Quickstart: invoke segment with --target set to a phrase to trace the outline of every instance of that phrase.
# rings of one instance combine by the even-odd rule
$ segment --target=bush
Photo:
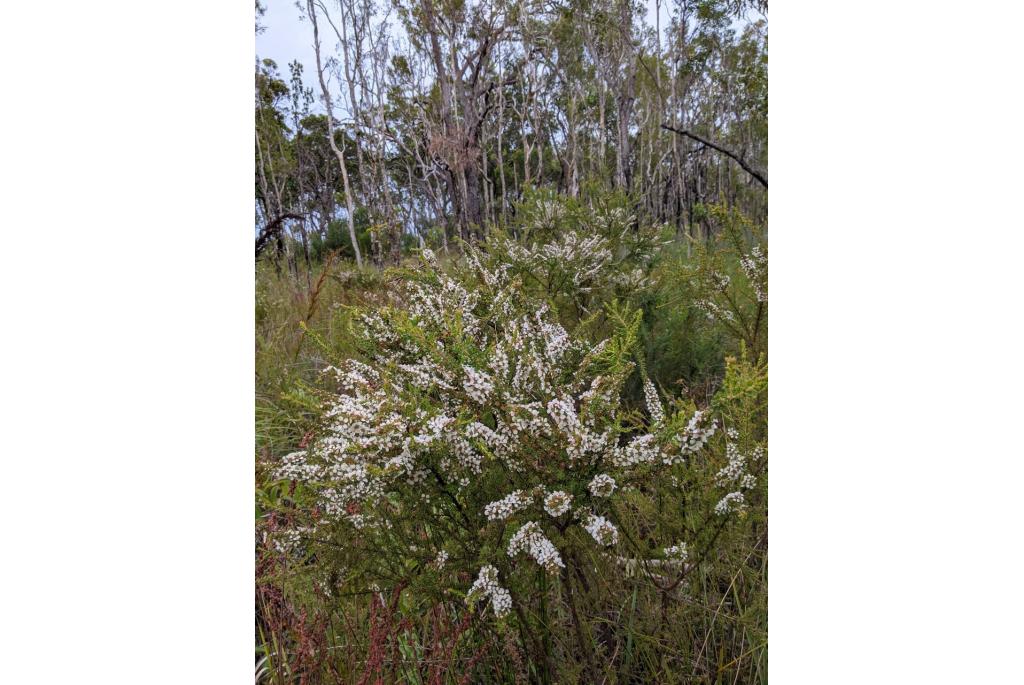
[[[322,261],[332,252],[337,251],[340,256],[347,259],[354,259],[354,252],[347,221],[335,219],[329,222],[325,237],[314,233],[311,240],[311,257],[317,261]],[[360,250],[362,255],[369,255],[371,249],[369,213],[364,208],[360,207],[355,209],[353,222]]]
[[[650,278],[657,254],[656,230],[641,230],[622,208],[593,210],[540,200],[524,213],[526,244],[496,236],[479,252],[471,248],[446,272],[426,250],[422,269],[402,271],[388,305],[349,310],[349,343],[344,350],[316,337],[329,362],[312,396],[319,406],[304,448],[271,463],[261,498],[264,588],[280,588],[282,606],[294,606],[291,639],[301,643],[311,620],[339,615],[366,625],[365,635],[347,637],[346,678],[376,674],[417,681],[462,673],[475,682],[586,681],[675,682],[706,666],[709,639],[719,646],[714,658],[735,649],[734,671],[745,658],[760,667],[762,614],[741,605],[761,602],[765,516],[766,361],[741,345],[710,405],[698,407],[692,396],[665,393],[667,377],[651,379],[643,337],[643,306],[659,288]],[[723,627],[691,614],[694,594],[733,607],[737,623]],[[267,615],[280,617],[283,610],[264,596]]]

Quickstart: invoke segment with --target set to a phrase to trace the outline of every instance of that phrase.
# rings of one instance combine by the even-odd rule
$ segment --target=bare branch
[[[666,124],[662,124],[661,128],[691,139],[715,150],[723,154],[737,162],[745,171],[758,181],[767,189],[768,185],[767,179],[764,172],[756,170],[739,155],[711,141],[701,137],[687,130],[675,128]]]

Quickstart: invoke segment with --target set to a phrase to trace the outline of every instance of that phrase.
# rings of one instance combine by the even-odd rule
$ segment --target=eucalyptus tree
[[[434,87],[424,104],[430,112],[425,116],[427,152],[432,161],[444,170],[449,197],[453,204],[460,233],[464,238],[481,235],[484,217],[481,137],[486,121],[496,103],[495,92],[502,85],[493,69],[495,48],[509,39],[519,5],[514,2],[463,2],[459,0],[398,0],[396,4],[413,49],[427,56],[426,63],[431,67]]]
[[[674,224],[678,233],[705,239],[718,230],[709,208],[720,203],[734,204],[762,224],[767,216],[767,39],[766,5],[756,0],[656,0],[654,22],[648,22],[645,4],[632,0],[305,0],[302,10],[311,23],[317,86],[325,114],[312,114],[311,92],[296,69],[290,87],[266,64],[257,75],[257,190],[259,221],[266,225],[289,212],[304,216],[304,224],[291,226],[304,246],[308,232],[323,237],[341,204],[356,262],[362,263],[356,224],[364,214],[373,264],[398,263],[407,232],[447,252],[450,237],[479,240],[491,224],[517,229],[513,217],[521,200],[532,190],[553,191],[590,204],[595,192],[614,191],[628,197],[638,221]]]
[[[330,146],[336,157],[341,171],[347,213],[346,218],[353,250],[358,267],[362,267],[362,258],[355,229],[354,220],[355,210],[352,190],[345,158],[345,137],[341,136],[341,146],[335,136],[335,124],[333,98],[325,79],[325,67],[322,59],[317,14],[318,5],[312,0],[307,0],[307,16],[310,20],[313,31],[313,41],[318,79],[321,90],[322,99],[327,112],[328,138]]]

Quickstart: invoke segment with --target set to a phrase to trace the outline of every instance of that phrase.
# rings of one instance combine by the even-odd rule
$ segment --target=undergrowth
[[[536,196],[522,207],[514,229],[444,255],[423,254],[389,270],[357,269],[328,255],[304,274],[259,263],[256,275],[256,472],[256,661],[258,682],[561,683],[762,683],[767,677],[767,250],[763,230],[729,207],[710,208],[716,237],[699,243],[678,243],[673,230],[642,225],[618,199],[586,204]]]

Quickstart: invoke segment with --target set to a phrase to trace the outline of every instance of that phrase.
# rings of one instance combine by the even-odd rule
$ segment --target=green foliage
[[[315,233],[311,241],[311,257],[319,262],[324,260],[326,256],[332,252],[337,252],[340,257],[347,259],[354,259],[354,253],[346,219],[337,219],[329,222],[325,238]],[[355,209],[353,221],[360,250],[366,255],[370,249],[371,242],[370,233],[371,228],[368,211],[361,207]]]
[[[767,607],[767,194],[727,153],[661,129],[667,122],[711,139],[755,166],[767,165],[767,28],[763,22],[736,24],[748,11],[767,11],[761,0],[706,0],[666,4],[660,34],[645,22],[643,3],[599,1],[537,4],[397,1],[348,4],[311,3],[320,30],[325,79],[347,96],[332,121],[313,111],[316,98],[296,61],[284,78],[270,59],[255,65],[256,232],[278,230],[256,268],[257,682],[570,683],[749,683],[766,681]],[[392,51],[378,49],[385,21],[400,21],[409,40]],[[491,517],[487,507],[511,498],[515,512]],[[354,206],[354,243],[348,228],[346,206]],[[334,54],[334,30],[349,36]],[[357,246],[369,267],[353,267]],[[257,1],[257,33],[265,10]]]
[[[706,249],[663,243],[670,233],[633,218],[622,195],[585,202],[538,193],[525,200],[509,233],[495,232],[483,247],[442,263],[430,254],[418,265],[381,273],[328,261],[313,270],[305,289],[265,264],[257,270],[257,444],[260,452],[256,499],[259,562],[259,655],[267,682],[290,682],[299,672],[318,673],[331,682],[357,682],[366,675],[405,682],[526,682],[761,682],[766,676],[766,490],[767,360],[699,307],[713,273],[729,265],[737,280],[732,298],[743,308],[759,304],[738,260],[751,252],[753,227],[740,216],[720,210],[721,240]],[[329,365],[356,371],[348,360],[362,360],[377,374],[364,392],[382,392],[364,404],[378,422],[394,411],[414,435],[426,436],[428,419],[448,412],[459,432],[475,422],[493,431],[511,420],[517,400],[511,383],[488,371],[499,350],[505,349],[512,369],[541,362],[545,335],[559,336],[556,328],[516,338],[513,330],[535,317],[563,326],[569,341],[563,357],[546,359],[545,383],[528,391],[543,406],[569,392],[581,418],[609,436],[611,455],[647,434],[671,455],[699,412],[717,419],[720,430],[685,458],[623,466],[568,458],[565,433],[541,431],[508,454],[482,432],[470,442],[484,465],[461,486],[451,480],[453,447],[442,438],[417,454],[430,477],[406,483],[382,460],[367,464],[368,477],[385,485],[382,498],[350,499],[338,519],[324,508],[324,490],[342,485],[279,476],[280,455],[297,450],[319,464],[340,458],[327,441],[338,430],[324,411],[349,392],[320,372]],[[536,500],[507,520],[488,520],[485,505],[537,484],[572,495],[575,511],[549,519]],[[551,574],[526,557],[505,551],[523,521],[540,521],[545,536],[559,552],[565,568]],[[466,598],[482,564],[493,564],[514,608],[502,618]],[[724,494],[738,487],[719,481],[739,454],[752,479],[738,508],[719,514]],[[616,527],[619,540],[609,548],[596,543],[576,508],[584,503]],[[484,405],[464,393],[465,366],[492,374],[495,386]],[[609,498],[593,498],[587,486],[599,471],[613,475],[618,487]],[[433,380],[415,384],[405,367],[428,360]],[[667,548],[685,542],[689,557],[676,565]],[[378,438],[395,429],[379,424]],[[503,467],[512,458],[524,471]],[[584,388],[600,388],[588,401]]]

